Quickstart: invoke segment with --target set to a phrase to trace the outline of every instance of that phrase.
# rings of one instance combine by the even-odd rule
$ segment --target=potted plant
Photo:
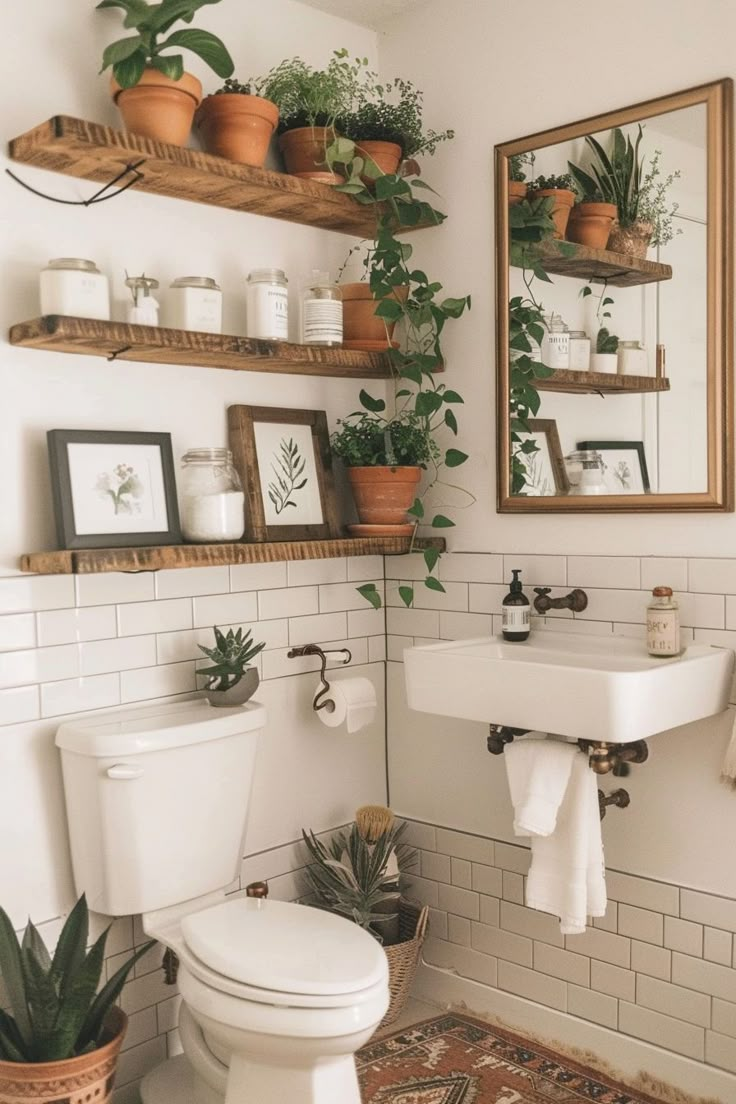
[[[529,164],[533,169],[534,153],[521,153],[512,155],[508,159],[508,197],[509,206],[514,206],[526,198],[528,187],[524,165]]]
[[[579,194],[575,204],[570,213],[566,234],[568,240],[595,249],[606,249],[610,234],[617,216],[616,204],[605,201],[601,192],[587,175],[581,172],[576,165],[568,164]]]
[[[550,214],[555,224],[555,232],[553,236],[558,239],[564,239],[567,225],[571,210],[575,201],[575,195],[572,178],[570,174],[545,176],[541,174],[529,184],[529,190],[536,198],[551,198],[553,203]]]
[[[249,662],[264,649],[265,641],[254,645],[250,629],[244,637],[242,626],[235,631],[231,627],[225,635],[216,625],[213,629],[215,641],[215,648],[198,645],[200,651],[211,660],[212,666],[199,669],[197,674],[208,678],[205,687],[210,704],[217,707],[231,707],[243,704],[253,696],[259,685],[258,669]]]
[[[250,80],[244,84],[232,78],[227,78],[223,87],[203,100],[195,116],[196,124],[208,152],[247,165],[262,167],[266,158],[271,138],[277,126],[279,115],[278,106],[259,94],[262,81]]]
[[[610,332],[607,320],[611,318],[610,307],[614,306],[614,301],[607,293],[607,281],[601,284],[601,291],[597,297],[596,316],[598,327],[595,352],[591,354],[590,371],[595,372],[614,374],[618,372],[618,354],[619,340],[618,336]],[[593,294],[593,288],[588,283],[580,292],[581,298],[587,298]]]
[[[416,854],[400,841],[406,824],[397,824],[391,811],[383,806],[364,806],[356,811],[356,820],[349,830],[336,833],[328,846],[309,831],[301,831],[311,862],[306,868],[306,875],[319,907],[335,912],[361,926],[383,944],[389,968],[390,1005],[381,1025],[389,1024],[398,1017],[408,996],[426,929],[428,909],[417,907],[401,898],[399,886],[400,868],[406,869],[416,863]]]
[[[145,0],[100,0],[97,9],[120,8],[124,11],[124,26],[135,33],[109,45],[104,51],[101,72],[112,67],[111,92],[122,115],[126,130],[151,138],[178,145],[184,145],[190,132],[195,110],[202,99],[201,81],[184,71],[182,53],[163,53],[174,48],[190,50],[201,58],[223,79],[232,75],[234,67],[231,56],[221,39],[209,32],[197,29],[181,29],[168,33],[176,22],[190,23],[199,7],[221,0],[164,0],[154,5]]]
[[[88,908],[83,894],[67,918],[52,957],[30,919],[20,943],[8,915],[0,908],[0,970],[8,1002],[7,1012],[0,1009],[0,1099],[6,1104],[68,1100],[94,1100],[95,1104],[103,1104],[111,1098],[117,1059],[127,1025],[127,1016],[115,1004],[132,967],[156,942],[151,940],[130,955],[98,991],[103,971],[108,927],[87,951],[89,925]]]
[[[349,61],[347,49],[336,50],[325,70],[314,69],[298,57],[283,61],[263,79],[261,93],[277,106],[280,114],[278,129],[280,149],[283,155],[287,172],[295,176],[338,184],[345,178],[326,164],[326,150],[336,136],[336,120],[350,111],[357,91],[359,73],[364,64],[363,60]]]

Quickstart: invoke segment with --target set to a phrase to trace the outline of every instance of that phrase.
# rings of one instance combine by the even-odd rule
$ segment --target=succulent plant
[[[136,950],[97,993],[103,967],[108,927],[87,952],[89,916],[86,900],[83,894],[65,921],[52,959],[39,933],[30,920],[20,943],[6,912],[0,908],[0,974],[8,994],[10,1011],[0,1010],[0,1059],[21,1063],[37,1063],[65,1060],[97,1049],[107,1041],[104,1037],[107,1016],[118,997],[132,967],[156,943],[152,940]]]
[[[198,644],[199,649],[212,661],[213,666],[200,669],[199,674],[208,676],[207,689],[227,691],[237,684],[243,676],[251,661],[265,646],[265,641],[254,645],[250,629],[244,637],[242,626],[235,631],[231,628],[225,635],[216,625],[213,630],[215,638],[215,648],[208,648]]]

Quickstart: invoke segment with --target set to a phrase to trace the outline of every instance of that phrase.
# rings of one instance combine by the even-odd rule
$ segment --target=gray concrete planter
[[[208,702],[214,707],[232,707],[244,704],[254,695],[259,685],[259,676],[257,668],[250,667],[245,670],[242,678],[233,686],[226,690],[221,690],[206,688]]]

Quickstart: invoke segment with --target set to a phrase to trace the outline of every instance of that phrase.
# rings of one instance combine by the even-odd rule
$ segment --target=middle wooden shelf
[[[14,346],[81,355],[91,355],[113,360],[182,365],[233,370],[364,379],[391,378],[392,372],[389,357],[386,353],[302,345],[236,336],[187,331],[57,315],[49,315],[11,326],[9,341]]]

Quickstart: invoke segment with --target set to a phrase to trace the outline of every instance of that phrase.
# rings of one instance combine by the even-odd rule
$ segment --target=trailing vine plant
[[[460,489],[474,502],[472,495],[444,479],[447,471],[465,464],[469,455],[455,447],[442,448],[437,440],[446,432],[456,436],[459,430],[454,408],[465,401],[459,393],[446,385],[437,374],[443,366],[442,336],[446,322],[459,318],[472,305],[470,296],[444,298],[442,285],[411,264],[413,246],[396,236],[402,229],[444,221],[445,216],[417,194],[420,189],[432,191],[422,180],[397,174],[382,174],[377,165],[359,154],[353,141],[341,136],[327,150],[328,167],[339,166],[347,181],[336,189],[353,195],[357,202],[373,208],[376,218],[374,239],[369,246],[365,263],[373,298],[379,302],[375,312],[386,324],[399,323],[403,335],[400,348],[387,348],[394,379],[393,409],[387,414],[387,402],[362,391],[359,399],[364,410],[349,417],[369,418],[381,426],[387,442],[391,445],[393,426],[410,424],[424,439],[420,460],[430,476],[408,512],[415,524],[409,551],[413,551],[419,524],[438,531],[453,527],[455,523],[443,513],[430,511],[426,497],[438,487]],[[435,547],[422,550],[426,569],[424,584],[429,590],[445,592],[437,573],[441,554]],[[377,609],[382,599],[373,583],[357,588],[364,598]],[[414,602],[414,585],[399,587],[400,598],[408,608]]]

